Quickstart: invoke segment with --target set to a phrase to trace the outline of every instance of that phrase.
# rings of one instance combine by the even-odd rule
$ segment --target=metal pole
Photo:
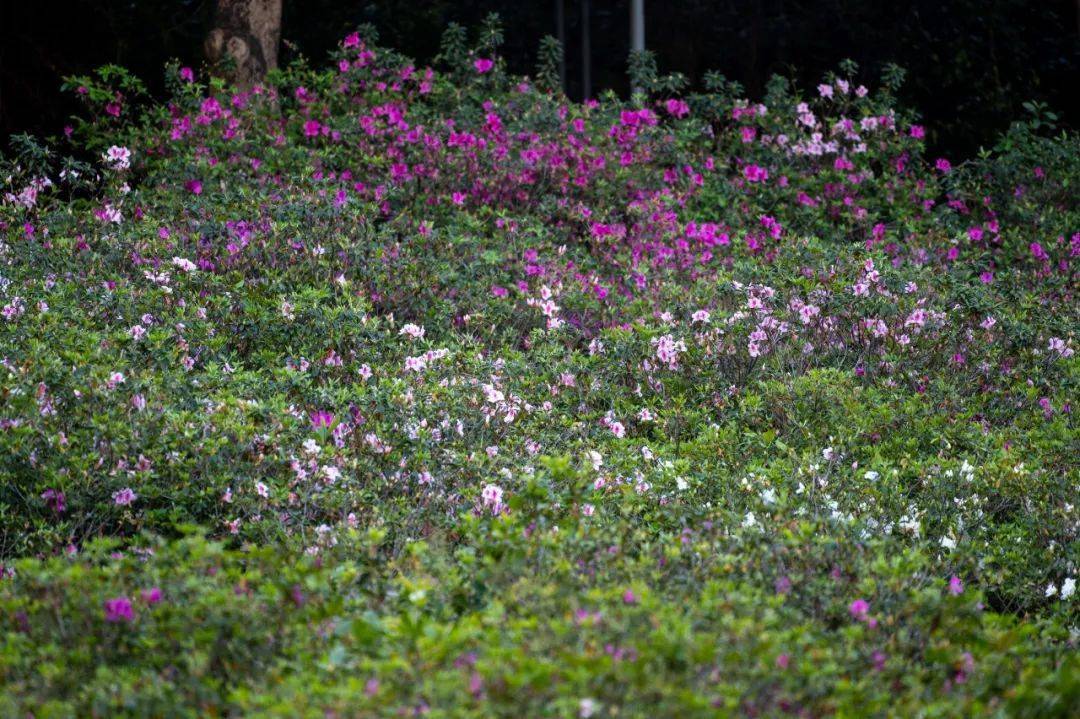
[[[581,37],[582,53],[582,96],[583,100],[589,99],[592,93],[591,80],[591,60],[590,37],[589,21],[590,11],[590,0],[581,0],[581,17],[582,33]]]
[[[645,45],[644,0],[631,0],[631,4],[630,8],[631,12],[631,48],[632,52],[639,52],[644,51]],[[640,92],[642,88],[636,87],[631,87],[632,94]]]
[[[645,47],[644,0],[632,0],[631,5],[631,46],[633,51],[643,51]]]

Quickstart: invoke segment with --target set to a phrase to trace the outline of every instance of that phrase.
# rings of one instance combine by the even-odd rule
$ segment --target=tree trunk
[[[209,60],[226,69],[226,74],[235,85],[246,90],[261,81],[269,70],[276,68],[281,30],[282,0],[217,0],[214,26],[205,40],[204,49]]]

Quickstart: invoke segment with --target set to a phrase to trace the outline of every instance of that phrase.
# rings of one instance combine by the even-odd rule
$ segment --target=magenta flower
[[[194,74],[193,70],[189,67],[182,67],[179,72],[179,77],[184,81],[190,83],[194,81]]]
[[[964,591],[963,582],[958,576],[954,575],[950,578],[948,590],[951,595],[956,596],[960,595]]]
[[[670,99],[665,102],[665,108],[670,115],[680,118],[687,116],[690,112],[688,104],[682,100]]]
[[[484,58],[479,58],[474,63],[474,67],[479,74],[483,74],[488,72],[492,69],[494,64],[493,60]]]
[[[849,611],[854,618],[861,620],[865,619],[869,611],[869,603],[861,598],[853,601],[849,606]]]
[[[748,182],[761,182],[767,180],[769,175],[766,169],[754,164],[749,164],[744,169],[744,176]]]
[[[132,605],[130,599],[124,596],[113,598],[105,601],[104,605],[105,613],[105,621],[113,623],[126,622],[130,622],[134,620]]]
[[[45,500],[50,509],[59,514],[64,512],[66,508],[65,495],[61,490],[47,489],[40,495],[43,500]]]
[[[334,421],[334,415],[328,411],[324,410],[310,412],[310,418],[313,429],[317,431],[323,429],[330,428]]]
[[[186,181],[185,187],[189,192],[193,194],[198,195],[202,193],[202,182],[196,179]]]

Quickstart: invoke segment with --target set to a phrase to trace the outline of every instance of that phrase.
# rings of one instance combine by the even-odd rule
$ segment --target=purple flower
[[[334,415],[328,411],[324,410],[310,412],[310,418],[313,430],[318,430],[331,427],[334,421]]]
[[[154,604],[159,603],[162,599],[162,592],[159,587],[154,586],[141,592],[141,599],[148,604]]]
[[[493,60],[484,58],[479,58],[474,63],[474,67],[478,73],[483,74],[491,70],[494,64]]]
[[[137,494],[130,488],[126,487],[112,494],[113,502],[118,506],[124,506],[129,505],[137,499]]]
[[[861,598],[853,601],[849,606],[849,611],[853,617],[860,620],[865,619],[869,611],[869,603]]]
[[[40,496],[54,512],[59,514],[64,512],[66,508],[65,499],[65,495],[61,490],[47,489]]]
[[[106,621],[111,623],[130,622],[134,620],[132,605],[129,598],[122,596],[114,598],[105,601],[104,605]]]

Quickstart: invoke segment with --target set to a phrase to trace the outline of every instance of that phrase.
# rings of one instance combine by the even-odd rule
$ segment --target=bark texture
[[[226,73],[236,86],[248,90],[264,78],[268,70],[276,68],[281,30],[282,0],[217,0],[214,24],[205,41],[204,48],[208,59],[221,67],[231,64]]]

